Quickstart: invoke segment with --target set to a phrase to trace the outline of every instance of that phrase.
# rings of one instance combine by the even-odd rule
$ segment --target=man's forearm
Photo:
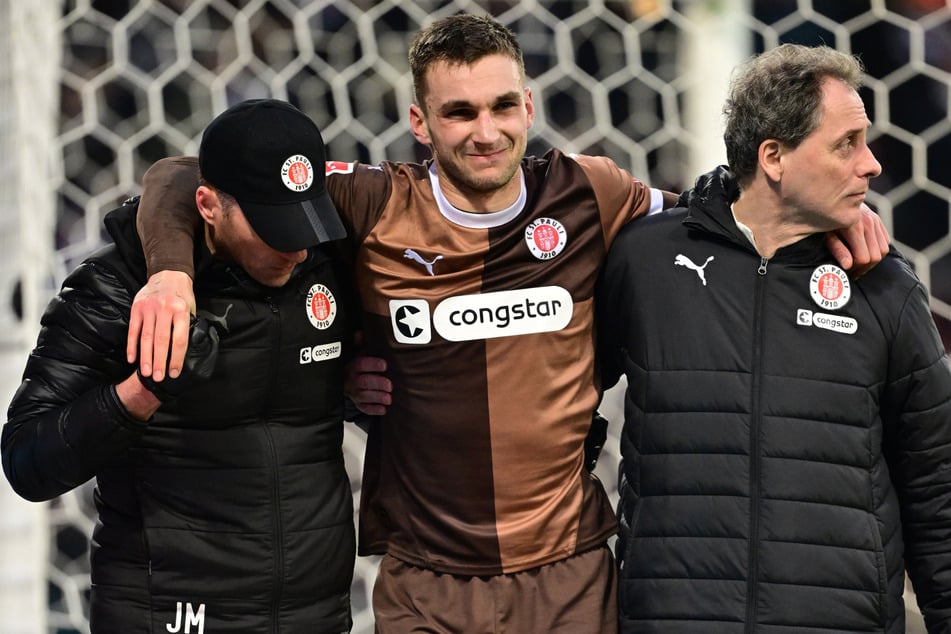
[[[150,391],[144,387],[137,376],[134,374],[115,386],[115,390],[117,398],[128,414],[139,421],[147,421],[161,405],[161,401]]]
[[[196,236],[200,235],[202,221],[195,204],[195,192],[197,188],[199,174],[197,160],[193,157],[176,157],[163,159],[152,165],[143,177],[143,189],[137,215],[137,230],[142,243],[149,276],[161,270],[175,270],[184,272],[194,279],[194,247]]]

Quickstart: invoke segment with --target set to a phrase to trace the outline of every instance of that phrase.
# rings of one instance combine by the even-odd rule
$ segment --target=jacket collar
[[[736,224],[730,205],[739,197],[739,187],[735,178],[726,166],[719,166],[715,169],[697,178],[694,188],[682,194],[680,202],[689,209],[682,223],[690,229],[712,234],[752,253],[756,254],[755,249]],[[771,260],[788,261],[806,264],[814,262],[828,261],[832,256],[825,245],[825,234],[817,233],[778,250]]]

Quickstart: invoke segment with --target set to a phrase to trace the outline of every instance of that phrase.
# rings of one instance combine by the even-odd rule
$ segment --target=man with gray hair
[[[903,591],[906,565],[930,633],[951,632],[951,379],[946,355],[929,310],[928,295],[907,261],[894,251],[860,280],[839,268],[823,242],[823,233],[854,222],[872,179],[882,171],[865,140],[870,121],[857,91],[863,71],[856,58],[826,47],[782,46],[751,59],[735,76],[725,110],[728,165],[700,177],[680,207],[627,226],[613,244],[598,289],[600,351],[605,386],[627,376],[619,506],[620,630],[625,633],[904,632]]]

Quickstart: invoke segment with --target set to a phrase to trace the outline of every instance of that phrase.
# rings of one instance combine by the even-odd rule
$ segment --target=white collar
[[[436,202],[440,212],[447,220],[461,226],[477,229],[486,229],[501,226],[515,218],[523,211],[527,197],[524,172],[519,168],[520,188],[519,195],[512,205],[500,211],[485,213],[468,212],[459,209],[450,203],[441,188],[435,162],[434,160],[429,167],[429,173]]]
[[[739,229],[750,242],[754,248],[756,248],[756,244],[752,229],[737,219],[733,203],[731,203],[730,207],[733,218],[736,225]]]

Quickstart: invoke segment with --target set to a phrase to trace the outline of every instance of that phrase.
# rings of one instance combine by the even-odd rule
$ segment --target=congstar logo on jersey
[[[389,305],[394,337],[397,342],[407,344],[425,344],[431,341],[433,330],[448,341],[469,341],[562,330],[568,325],[573,314],[573,303],[569,291],[556,286],[534,288],[450,297],[440,302],[430,316],[430,309],[427,300],[391,300]]]

